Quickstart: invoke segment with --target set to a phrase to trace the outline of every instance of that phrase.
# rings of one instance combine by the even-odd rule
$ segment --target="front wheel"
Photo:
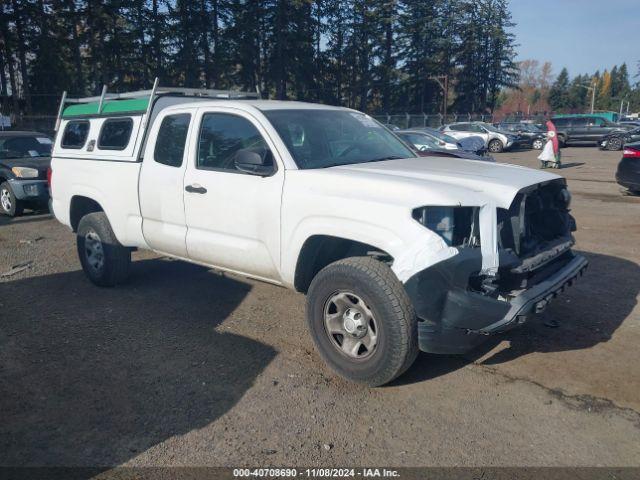
[[[15,195],[9,182],[3,182],[0,186],[0,211],[5,215],[12,217],[20,216],[23,212],[23,206],[22,202],[17,199]]]
[[[417,319],[410,301],[401,283],[387,265],[370,257],[352,257],[332,263],[319,272],[313,280],[308,291],[306,311],[309,330],[320,355],[335,372],[348,380],[373,386],[379,386],[391,381],[403,373],[414,361],[418,352]]]
[[[612,137],[607,141],[606,146],[605,148],[610,151],[616,151],[621,150],[623,146],[623,142],[621,138],[617,137]]]
[[[502,142],[498,139],[494,139],[489,142],[488,146],[488,150],[492,153],[500,153],[504,150],[504,146]]]
[[[119,243],[112,230],[106,215],[102,211],[86,215],[80,220],[77,231],[77,250],[84,272],[93,283],[99,286],[114,286],[125,281],[128,275],[131,258],[131,251]]]

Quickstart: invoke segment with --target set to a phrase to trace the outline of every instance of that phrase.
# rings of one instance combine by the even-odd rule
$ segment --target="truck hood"
[[[334,178],[330,182],[335,185],[347,181],[360,196],[365,193],[362,189],[366,187],[366,196],[397,203],[406,203],[415,206],[432,204],[437,205],[481,205],[494,202],[500,208],[509,208],[518,191],[529,186],[562,178],[554,174],[515,165],[489,163],[491,162],[440,157],[421,157],[332,167],[323,171]]]

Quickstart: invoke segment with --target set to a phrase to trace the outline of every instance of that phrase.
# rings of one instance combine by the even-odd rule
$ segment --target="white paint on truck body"
[[[517,166],[478,161],[437,157],[421,157],[348,165],[319,169],[298,169],[285,144],[262,111],[272,109],[339,110],[349,109],[293,102],[223,100],[193,103],[169,107],[160,112],[150,127],[144,156],[139,155],[144,132],[137,131],[131,148],[116,161],[97,150],[69,150],[61,147],[61,133],[55,141],[52,163],[53,175],[52,195],[55,217],[70,227],[69,211],[71,199],[78,195],[93,199],[102,206],[119,241],[126,246],[151,249],[183,259],[293,287],[298,257],[305,242],[314,235],[334,236],[369,244],[393,256],[392,270],[404,283],[416,273],[457,254],[457,249],[446,245],[442,238],[412,218],[413,209],[425,206],[480,206],[480,227],[484,273],[495,273],[498,266],[496,208],[508,208],[519,190],[534,184],[560,178],[553,174]],[[271,177],[205,171],[194,168],[201,118],[207,112],[227,112],[246,118],[256,127],[272,151],[277,170]],[[183,166],[171,171],[153,161],[153,149],[162,117],[181,112],[192,114]],[[184,191],[185,187],[193,184],[204,186],[211,195],[197,197]],[[101,119],[92,119],[89,140],[97,138]],[[64,131],[67,120],[63,120],[59,132]],[[140,126],[143,116],[137,116],[136,125]]]

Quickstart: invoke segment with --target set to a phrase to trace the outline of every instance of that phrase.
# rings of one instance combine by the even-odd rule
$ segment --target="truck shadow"
[[[161,259],[133,262],[133,279],[127,285],[111,289],[100,289],[90,284],[80,271],[56,274],[1,284],[0,379],[0,465],[23,465],[106,466],[117,465],[174,436],[184,434],[213,422],[236,404],[277,353],[271,347],[244,337],[215,330],[250,292],[251,285],[211,273],[202,267]]]
[[[526,324],[503,334],[490,337],[486,342],[462,356],[444,356],[421,353],[417,360],[407,373],[398,379],[397,384],[408,384],[423,381],[449,373],[481,359],[501,342],[508,339],[510,346],[485,359],[481,363],[485,365],[494,365],[511,361],[521,356],[536,352],[545,353],[586,349],[610,340],[614,333],[635,308],[640,290],[640,266],[631,261],[615,257],[587,252],[580,252],[588,258],[590,264],[586,274],[572,287],[553,302],[545,312],[534,317]],[[550,328],[544,324],[553,319],[560,324],[557,328]]]

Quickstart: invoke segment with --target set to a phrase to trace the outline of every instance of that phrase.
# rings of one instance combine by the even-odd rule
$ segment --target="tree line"
[[[635,77],[629,73],[627,64],[615,65],[611,70],[597,71],[592,74],[581,74],[571,77],[564,67],[556,77],[553,73],[553,68],[550,62],[541,63],[535,60],[519,61],[519,81],[516,88],[508,88],[502,91],[499,98],[499,107],[496,112],[500,117],[511,114],[534,115],[546,115],[552,112],[561,113],[580,113],[589,112],[593,101],[595,110],[621,111],[634,113],[640,111],[640,82],[633,81],[640,76],[640,71]]]
[[[571,79],[566,68],[562,69],[549,91],[549,104],[555,111],[589,111],[593,99],[594,108],[600,110],[607,110],[620,111],[621,107],[624,112],[629,107],[630,112],[637,112],[640,108],[640,83],[631,84],[627,66],[624,62],[621,66],[615,66],[610,70],[598,71],[593,74],[577,75]]]
[[[105,83],[111,92],[149,88],[156,75],[162,85],[257,91],[265,98],[292,99],[342,105],[370,112],[440,112],[446,104],[450,112],[493,112],[503,88],[515,85],[517,77],[514,38],[509,29],[513,26],[507,0],[83,0],[3,0],[0,4],[0,90],[3,110],[33,114],[54,112],[61,92],[65,89],[75,96],[96,95]],[[450,92],[446,99],[436,77],[446,77]]]

